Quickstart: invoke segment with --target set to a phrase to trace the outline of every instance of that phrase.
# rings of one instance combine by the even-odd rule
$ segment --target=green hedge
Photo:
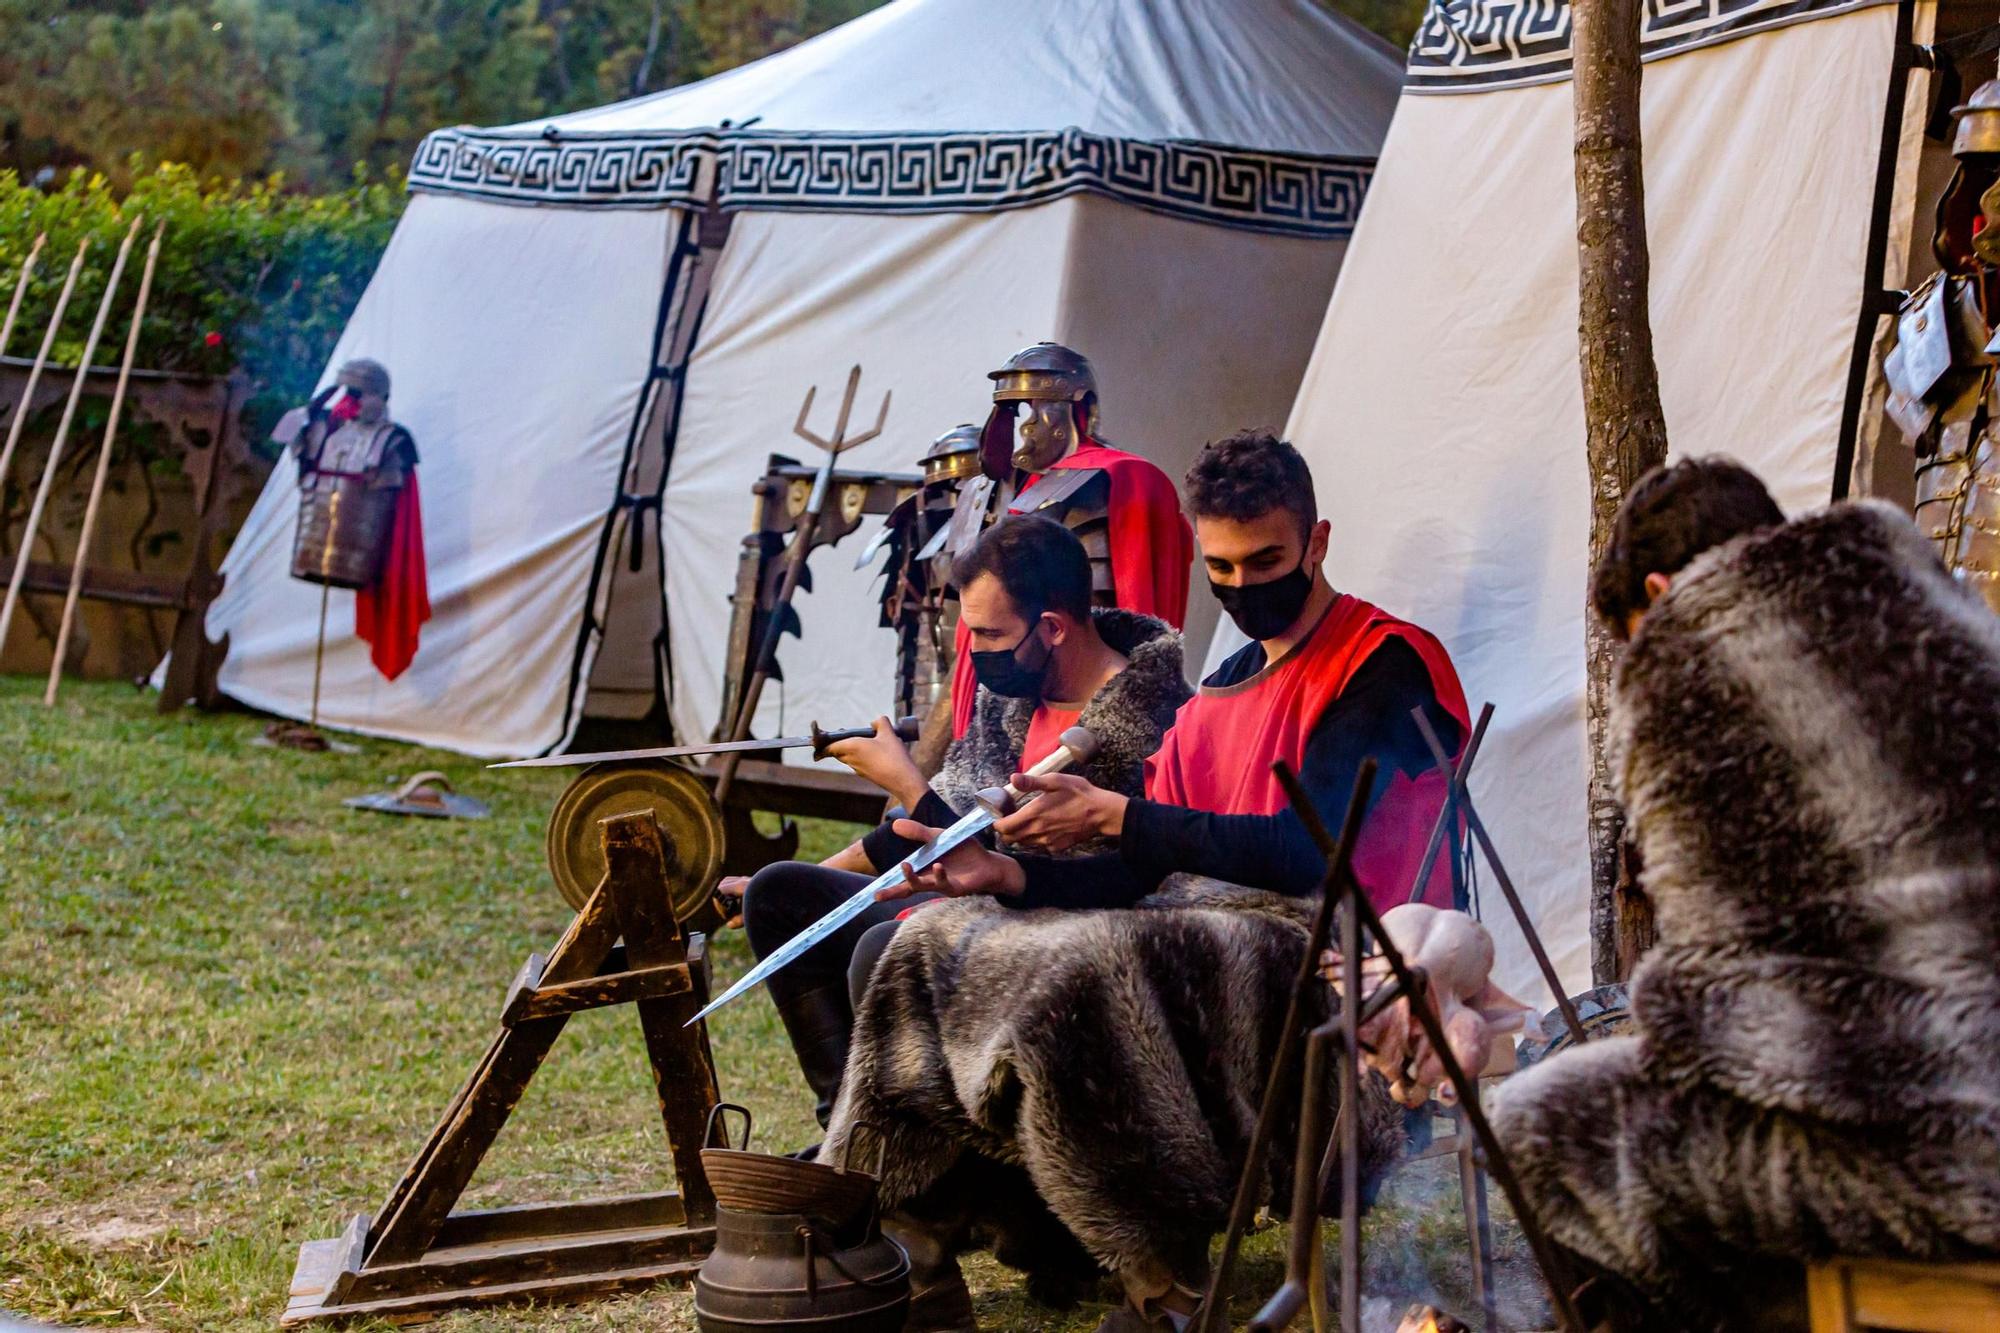
[[[133,172],[134,185],[120,197],[101,174],[78,170],[47,192],[22,183],[12,171],[0,171],[0,303],[11,299],[23,259],[37,234],[48,236],[9,344],[8,356],[34,357],[80,240],[92,242],[52,353],[58,362],[72,365],[79,358],[122,237],[136,215],[144,220],[93,362],[115,365],[121,355],[152,229],[164,222],[165,233],[137,358],[141,367],[223,374],[239,367],[249,376],[254,397],[247,421],[254,442],[277,412],[308,395],[382,253],[404,204],[399,182],[357,178],[344,192],[320,195],[291,194],[280,177],[259,182],[202,180],[187,168],[170,164]]]

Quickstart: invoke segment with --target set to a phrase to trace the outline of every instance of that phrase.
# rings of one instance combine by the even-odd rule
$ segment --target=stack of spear
[[[164,222],[155,231],[148,250],[119,373],[78,540],[43,701],[53,707],[81,593],[83,577],[93,539],[164,231]],[[143,218],[135,217],[122,241],[73,377],[73,381],[22,533],[0,615],[0,645],[4,645],[25,580],[34,539],[45,511],[89,370]],[[91,245],[88,236],[79,242],[0,452],[0,486],[5,483],[38,387]],[[0,334],[0,355],[4,355],[46,236],[38,236],[24,260]]]

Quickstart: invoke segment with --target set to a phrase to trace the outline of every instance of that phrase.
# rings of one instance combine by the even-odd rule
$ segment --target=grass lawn
[[[570,918],[543,867],[542,824],[567,775],[546,769],[491,772],[466,757],[365,740],[356,754],[308,755],[253,746],[262,718],[153,713],[153,698],[121,685],[67,683],[57,709],[40,707],[41,681],[0,677],[0,1212],[0,1310],[74,1323],[194,1330],[270,1330],[282,1307],[299,1243],[335,1234],[350,1213],[376,1208],[491,1037],[506,986],[530,948],[547,948]],[[474,1206],[666,1188],[672,1179],[634,1016],[618,1008],[574,1018],[467,1193]],[[759,992],[715,1017],[712,1030],[724,1096],[754,1109],[761,1146],[787,1150],[816,1138],[807,1097],[768,999]],[[683,1288],[584,1306],[453,1315],[433,1325],[443,1333],[516,1328],[692,1330],[691,1300]],[[429,767],[493,806],[488,821],[397,819],[348,810],[339,800]],[[1091,1329],[1103,1306],[1060,1315],[1029,1304],[1012,1275],[981,1257],[968,1266],[987,1329]],[[1452,1250],[1456,1203],[1448,1211],[1382,1209],[1370,1232],[1408,1231],[1385,1248],[1405,1268],[1416,1249]],[[1254,1237],[1245,1303],[1277,1282],[1279,1236]],[[749,958],[739,932],[726,932],[714,946],[718,985],[740,973]],[[822,855],[853,835],[844,825],[807,826],[805,853]]]

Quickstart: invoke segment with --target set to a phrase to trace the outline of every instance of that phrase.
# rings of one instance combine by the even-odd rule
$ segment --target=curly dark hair
[[[1675,575],[1702,552],[1748,533],[1784,523],[1785,517],[1762,482],[1744,466],[1721,455],[1709,455],[1654,468],[1638,480],[1618,512],[1611,541],[1592,574],[1591,595],[1594,608],[1622,639],[1631,614],[1649,605],[1644,581],[1649,574]]]
[[[1303,458],[1291,444],[1266,431],[1245,430],[1206,445],[1183,478],[1187,505],[1192,516],[1248,521],[1282,508],[1297,518],[1302,534],[1309,535],[1318,518],[1311,474]]]
[[[993,575],[1023,618],[1032,621],[1045,611],[1058,611],[1084,622],[1090,618],[1092,575],[1088,554],[1075,534],[1058,522],[1036,515],[1007,516],[986,530],[965,556],[953,561],[952,581],[962,589],[980,575]]]

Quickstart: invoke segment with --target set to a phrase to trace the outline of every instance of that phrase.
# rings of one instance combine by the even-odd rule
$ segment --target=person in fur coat
[[[957,563],[962,609],[980,681],[972,724],[949,748],[940,771],[927,782],[886,719],[878,720],[875,738],[838,743],[829,752],[919,816],[947,824],[975,808],[975,794],[1053,752],[1064,729],[1081,724],[1097,737],[1100,749],[1083,771],[1110,788],[1138,792],[1145,763],[1191,692],[1183,676],[1181,636],[1160,620],[1120,609],[1091,609],[1091,570],[1083,545],[1068,529],[1045,518],[1016,516],[993,525]],[[909,903],[885,903],[869,911],[770,979],[770,989],[824,1125],[845,1067],[855,999]],[[763,957],[840,904],[876,874],[909,856],[918,847],[883,825],[823,865],[789,862],[769,866],[744,883],[744,923],[754,952]]]
[[[1906,516],[1877,503],[1840,504],[1787,524],[1758,481],[1733,463],[1704,458],[1653,473],[1632,491],[1593,589],[1598,610],[1629,643],[1617,670],[1612,716],[1615,771],[1659,937],[1631,978],[1631,1030],[1562,1053],[1502,1084],[1490,1113],[1540,1222],[1575,1259],[1614,1326],[1671,1329],[1769,1327],[1750,1307],[1803,1298],[1799,1261],[1832,1254],[1945,1258],[2000,1252],[2000,720],[2000,620],[1948,574]]]

